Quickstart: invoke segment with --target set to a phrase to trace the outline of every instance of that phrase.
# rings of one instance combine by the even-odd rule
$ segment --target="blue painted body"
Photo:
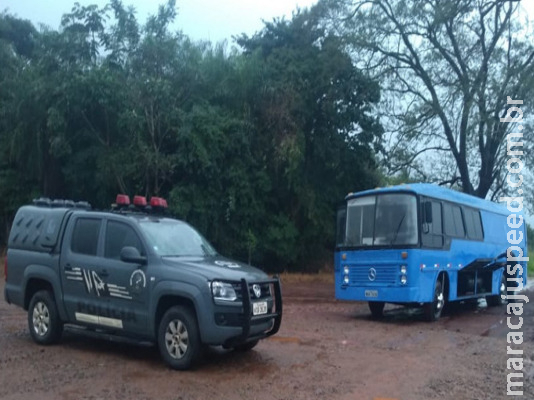
[[[436,281],[441,274],[447,282],[445,295],[448,301],[453,301],[492,295],[498,295],[506,258],[500,257],[500,267],[464,268],[478,259],[496,259],[510,248],[507,235],[510,230],[507,223],[507,218],[511,213],[502,205],[430,184],[412,184],[372,190],[351,194],[346,197],[347,201],[358,197],[388,193],[407,193],[416,195],[418,200],[418,244],[409,247],[389,246],[354,248],[347,246],[337,246],[335,253],[335,292],[337,300],[376,301],[403,304],[432,302]],[[422,247],[422,213],[419,206],[420,196],[466,206],[480,211],[484,237],[481,242],[462,238],[450,238],[450,247],[441,249],[428,248]],[[516,273],[516,277],[521,278],[524,286],[527,282],[527,261],[514,261],[513,265],[520,264],[523,269],[522,274]],[[527,250],[525,220],[517,230],[523,232],[523,238],[519,246],[526,258]],[[472,279],[486,282],[480,287],[475,283],[472,290],[461,289],[461,284]],[[401,283],[401,266],[405,266],[407,280],[405,284]],[[377,275],[372,281],[369,276],[372,268]],[[347,271],[349,276],[349,283],[343,282]]]

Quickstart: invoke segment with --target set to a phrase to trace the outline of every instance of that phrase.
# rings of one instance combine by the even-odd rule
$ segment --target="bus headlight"
[[[407,281],[407,276],[405,275],[401,275],[400,281],[402,285],[406,285]]]
[[[344,266],[344,273],[345,275],[349,275],[349,268],[348,266]]]
[[[407,273],[407,269],[406,265],[401,265],[400,270],[400,271],[402,275],[406,275]]]
[[[344,275],[343,283],[346,285],[348,285],[350,280],[349,281],[349,277],[348,275]]]

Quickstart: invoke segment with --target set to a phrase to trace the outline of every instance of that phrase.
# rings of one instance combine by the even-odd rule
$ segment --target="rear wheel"
[[[28,322],[30,334],[35,342],[45,345],[56,343],[61,337],[63,329],[63,325],[59,317],[55,301],[51,292],[44,290],[35,293],[30,302],[28,310]]]
[[[385,306],[385,302],[373,302],[369,301],[368,304],[370,310],[373,318],[377,318],[378,319],[383,317],[383,311]]]
[[[507,299],[507,291],[506,278],[506,274],[503,272],[500,284],[499,290],[499,294],[497,295],[486,296],[486,301],[488,306],[490,307],[501,306],[507,304],[508,300]]]
[[[425,303],[423,308],[424,310],[425,319],[430,322],[436,321],[440,318],[443,308],[445,304],[445,297],[443,287],[443,283],[440,278],[436,283],[434,292],[433,301],[429,303]]]
[[[189,308],[181,306],[173,306],[164,315],[160,323],[158,331],[158,346],[161,354],[165,362],[173,369],[184,370],[190,368],[198,358],[201,352],[201,345],[197,323],[195,315]]]

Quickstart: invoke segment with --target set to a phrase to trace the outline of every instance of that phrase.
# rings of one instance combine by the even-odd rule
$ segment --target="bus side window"
[[[422,236],[423,246],[436,247],[442,248],[443,244],[442,219],[442,207],[440,202],[427,199],[423,204],[423,234]]]
[[[483,240],[483,233],[480,215],[480,211],[469,208],[464,207],[463,209],[465,221],[465,226],[468,238],[476,240]]]
[[[458,237],[462,238],[465,237],[465,232],[461,209],[460,206],[455,205],[445,202],[444,205],[444,233],[449,236],[454,237]]]
[[[343,246],[345,243],[346,220],[346,205],[345,205],[338,207],[337,216],[337,224],[336,245],[339,246]]]

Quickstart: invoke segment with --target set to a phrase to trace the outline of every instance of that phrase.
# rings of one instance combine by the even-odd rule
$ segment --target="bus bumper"
[[[377,301],[391,303],[423,303],[432,301],[432,292],[430,291],[426,295],[415,287],[391,287],[369,286],[350,286],[336,285],[335,291],[336,299],[340,300],[357,301]]]

